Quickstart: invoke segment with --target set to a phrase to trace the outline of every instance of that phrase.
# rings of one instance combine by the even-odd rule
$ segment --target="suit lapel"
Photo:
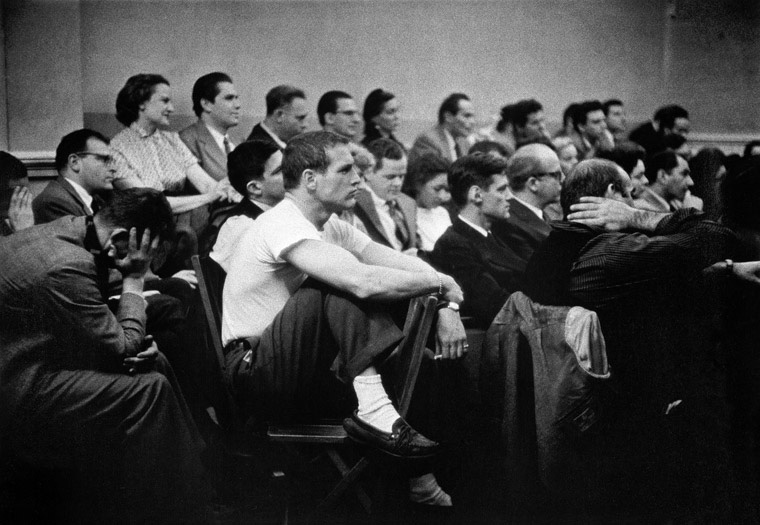
[[[74,188],[64,177],[59,175],[58,181],[61,186],[81,208],[84,215],[92,213],[92,210],[88,209],[88,207]]]
[[[216,163],[225,174],[227,170],[227,160],[224,150],[220,149],[218,144],[207,127],[202,121],[195,122],[199,141],[205,145],[205,150],[209,155],[212,161]]]
[[[389,246],[393,246],[387,237],[371,196],[367,190],[360,190],[357,195],[357,207],[356,212],[365,224],[365,226],[373,228],[376,232],[375,238],[380,237],[383,241],[377,241]]]

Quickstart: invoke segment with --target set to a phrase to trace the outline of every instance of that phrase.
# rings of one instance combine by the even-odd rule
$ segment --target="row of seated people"
[[[519,149],[508,164],[492,155],[463,155],[448,170],[447,181],[459,211],[454,217],[454,224],[441,239],[441,246],[432,250],[434,260],[437,251],[442,254],[437,260],[444,274],[437,274],[416,258],[403,256],[399,252],[411,248],[414,244],[403,245],[418,231],[407,224],[406,239],[390,205],[386,209],[390,221],[378,221],[377,234],[381,234],[385,242],[367,244],[370,240],[330,218],[333,213],[348,214],[347,219],[371,232],[365,221],[361,221],[359,203],[362,178],[353,172],[355,159],[366,155],[347,142],[326,134],[306,134],[283,153],[256,141],[241,145],[230,153],[230,181],[238,192],[252,198],[241,201],[239,208],[251,200],[270,207],[279,199],[267,192],[268,202],[264,202],[265,184],[272,181],[273,194],[288,195],[279,209],[291,204],[291,210],[266,215],[275,221],[274,226],[247,224],[241,227],[232,246],[255,246],[252,250],[231,250],[229,262],[231,284],[225,287],[225,306],[224,337],[235,375],[233,382],[244,400],[257,400],[250,410],[266,412],[275,408],[279,414],[286,413],[301,401],[308,400],[308,389],[293,391],[294,385],[303,384],[300,360],[282,376],[281,363],[275,364],[267,356],[278,356],[282,347],[310,348],[297,354],[311,356],[304,365],[307,376],[316,362],[324,363],[324,356],[317,355],[313,340],[306,341],[280,340],[283,334],[274,327],[279,322],[290,328],[295,321],[286,315],[289,302],[298,303],[301,295],[333,293],[337,289],[365,299],[397,299],[429,291],[438,291],[448,299],[438,323],[440,355],[446,357],[460,357],[466,349],[460,322],[452,314],[462,298],[458,285],[445,274],[451,274],[464,289],[466,298],[486,297],[470,287],[468,280],[478,271],[476,284],[482,286],[489,272],[473,266],[470,260],[459,268],[446,268],[447,263],[458,265],[457,256],[446,255],[444,239],[455,250],[463,251],[455,234],[465,232],[475,239],[484,238],[486,250],[496,247],[510,251],[494,256],[487,253],[478,264],[518,262],[523,268],[507,269],[508,285],[495,286],[486,280],[483,290],[502,292],[489,313],[475,316],[483,326],[488,326],[511,292],[520,289],[530,290],[530,285],[516,285],[531,255],[516,256],[517,245],[514,241],[495,241],[489,231],[498,219],[506,219],[510,209],[516,210],[515,203],[520,204],[537,219],[545,220],[540,201],[532,205],[529,194],[554,194],[546,205],[559,199],[564,176],[559,160],[549,146],[542,144],[529,144]],[[568,220],[616,230],[632,227],[663,234],[680,233],[680,223],[674,219],[667,220],[655,211],[634,212],[632,207],[612,204],[625,199],[631,191],[626,178],[614,167],[616,176],[611,176],[610,165],[594,162],[572,172],[578,174],[581,187],[570,205],[580,205],[580,216],[567,215]],[[346,425],[359,440],[376,442],[392,430],[398,419],[389,402],[378,391],[374,365],[390,348],[384,343],[362,357],[347,354],[367,345],[340,339],[357,335],[331,332],[338,355],[335,362],[342,380],[353,383],[360,410]],[[61,170],[94,174],[107,182],[115,173],[107,140],[93,135],[84,138],[84,144],[62,152]],[[382,139],[369,144],[377,169],[366,168],[365,177],[369,188],[373,176],[392,166],[384,175],[389,195],[398,195],[406,166],[406,153],[393,141]],[[679,187],[689,186],[681,157],[671,152],[661,154],[663,166],[653,173],[664,188],[671,179],[682,182]],[[261,176],[236,182],[233,172],[235,150],[243,157],[247,152],[256,160],[250,162]],[[731,250],[711,246],[725,241],[707,237],[700,251],[711,260],[696,259],[694,264],[708,266],[718,256],[731,255]],[[439,503],[449,501],[428,474],[414,481],[414,486],[424,486],[423,500],[432,495]],[[585,302],[577,290],[573,290],[572,299],[565,296],[564,300],[602,310],[605,300],[619,305],[617,296],[600,299],[601,303]],[[728,270],[748,279],[753,279],[755,266],[723,263]],[[594,258],[591,268],[578,276],[580,286],[594,287],[593,264],[601,264],[603,274],[606,264]],[[356,266],[356,262],[324,246],[324,240],[346,247],[364,265]],[[481,256],[483,249],[466,240],[466,260]],[[11,199],[16,203],[15,209],[23,209],[28,196],[18,189]],[[547,299],[538,292],[531,292],[531,296],[546,304],[566,304],[555,296]],[[429,450],[414,453],[429,454],[436,445],[417,434],[415,447],[423,443]],[[272,267],[276,276],[273,283],[254,281],[267,273]],[[481,301],[465,300],[463,306],[475,314]],[[655,406],[659,398],[674,393],[657,391],[657,395],[647,395]],[[621,365],[614,360],[615,366],[639,371],[641,363]],[[311,280],[303,281],[306,275],[333,287],[326,290]],[[592,195],[606,200],[581,202],[581,195]],[[641,250],[646,260],[658,259],[660,255]],[[646,243],[638,236],[632,243],[637,248]],[[561,276],[559,286],[569,286],[568,277]],[[294,222],[301,214],[311,225]],[[629,257],[612,255],[612,264]],[[219,235],[220,241],[226,237],[224,222]],[[263,270],[252,275],[249,268],[257,266]],[[352,314],[341,311],[339,319],[350,318]],[[381,244],[389,244],[397,250],[378,248]],[[263,289],[270,294],[265,298],[256,295]],[[508,202],[510,186],[516,195]],[[600,287],[610,286],[606,275]],[[702,220],[691,219],[683,221],[690,225]],[[262,319],[253,327],[249,319]],[[680,217],[694,215],[686,209]],[[391,333],[386,323],[381,333]],[[316,313],[331,318],[331,314],[324,311]],[[680,368],[670,362],[667,370]],[[632,295],[649,293],[643,288]],[[654,156],[648,165],[658,166]],[[246,293],[258,299],[248,302]],[[614,275],[627,273],[614,268]],[[635,286],[643,286],[640,280],[634,280]],[[304,294],[293,293],[295,289],[304,290]],[[623,247],[630,240],[620,239]],[[276,187],[278,177],[283,190]],[[288,167],[288,152],[293,163]],[[557,255],[548,259],[559,262]],[[606,169],[606,178],[599,176]],[[691,373],[694,367],[684,366]],[[663,232],[656,230],[662,223]],[[183,210],[173,206],[174,212]],[[298,251],[299,246],[309,247]]]

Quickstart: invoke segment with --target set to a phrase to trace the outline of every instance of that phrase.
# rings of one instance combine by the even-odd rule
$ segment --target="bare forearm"
[[[181,196],[166,197],[174,214],[190,211],[215,201],[217,197],[215,194],[203,194],[199,195]]]
[[[629,228],[639,231],[654,231],[659,223],[670,214],[666,213],[662,213],[644,210],[637,210],[632,214],[629,225]]]

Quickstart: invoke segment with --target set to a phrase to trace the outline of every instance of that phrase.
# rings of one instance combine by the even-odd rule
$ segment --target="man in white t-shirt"
[[[306,413],[323,391],[316,390],[321,375],[329,369],[345,383],[352,383],[359,407],[343,424],[351,437],[399,457],[429,457],[439,450],[438,444],[415,432],[399,415],[388,398],[376,369],[402,338],[402,333],[388,313],[394,302],[438,291],[445,306],[439,312],[436,330],[436,352],[443,358],[455,359],[464,355],[467,349],[465,333],[457,309],[464,296],[453,278],[439,273],[419,259],[407,256],[374,242],[347,223],[340,221],[336,214],[355,205],[359,179],[347,140],[331,132],[319,131],[300,135],[289,142],[283,156],[282,168],[286,197],[282,202],[260,216],[244,234],[232,258],[224,289],[222,332],[234,392],[244,405],[260,416],[294,417]],[[435,483],[436,495],[427,491],[427,497],[449,499]]]

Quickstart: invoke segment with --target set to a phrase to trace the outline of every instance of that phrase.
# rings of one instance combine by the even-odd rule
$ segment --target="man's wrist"
[[[662,219],[663,219],[670,214],[665,213],[661,213],[645,210],[640,210],[636,209],[633,214],[629,226],[632,228],[639,231],[654,231]]]
[[[132,275],[128,275],[123,277],[122,288],[123,292],[142,294],[144,287],[144,275],[136,276]]]

